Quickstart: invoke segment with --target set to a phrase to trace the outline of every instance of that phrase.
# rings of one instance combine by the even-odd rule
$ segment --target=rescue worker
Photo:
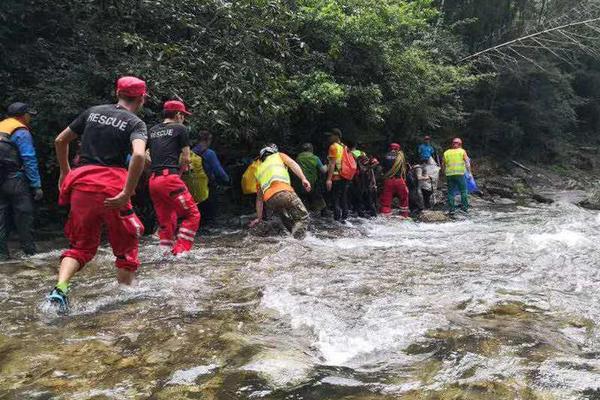
[[[389,150],[382,162],[384,171],[384,184],[383,191],[380,198],[380,213],[389,215],[392,211],[392,205],[394,197],[399,197],[400,203],[400,212],[402,217],[409,217],[409,191],[406,183],[407,167],[405,156],[398,143],[390,143]]]
[[[33,200],[42,200],[43,194],[35,150],[29,126],[32,116],[38,114],[26,103],[12,103],[7,110],[7,118],[0,122],[0,261],[9,259],[9,253],[7,242],[9,234],[9,212],[12,208],[15,225],[18,231],[22,250],[27,255],[32,255],[36,253],[36,248],[33,236],[34,207]]]
[[[456,191],[460,192],[461,200],[461,209],[467,213],[469,205],[467,186],[465,178],[465,173],[470,173],[470,167],[469,158],[466,151],[462,147],[462,141],[459,137],[452,140],[452,148],[445,151],[443,157],[443,161],[442,168],[446,177],[448,189],[447,200],[450,213],[454,213],[456,209],[454,194]]]
[[[296,161],[301,168],[311,186],[311,191],[306,191],[302,185],[295,185],[296,192],[309,210],[315,212],[320,212],[324,210],[326,206],[322,191],[318,183],[321,175],[327,174],[327,168],[314,153],[314,149],[312,143],[304,143],[302,146],[302,152],[297,156]]]
[[[340,129],[336,128],[325,134],[329,138],[328,161],[328,168],[326,184],[326,188],[331,194],[331,207],[336,221],[344,222],[348,218],[349,210],[348,199],[350,184],[352,182],[341,177],[342,161],[345,146],[341,143],[342,133]]]
[[[427,135],[423,137],[423,142],[418,147],[419,162],[422,163],[429,162],[427,161],[431,158],[438,161],[438,156],[436,150],[431,143],[431,136]]]
[[[257,190],[256,208],[257,218],[250,222],[250,227],[254,227],[263,220],[263,204],[275,214],[279,216],[287,230],[296,238],[302,239],[306,232],[309,215],[304,205],[292,187],[288,167],[299,178],[306,192],[311,192],[311,185],[303,173],[301,168],[295,161],[285,154],[280,152],[275,144],[270,144],[261,149],[259,156],[261,162],[256,171]]]
[[[193,148],[193,152],[203,158],[203,168],[209,179],[209,190],[208,199],[198,204],[203,220],[203,225],[214,225],[217,217],[217,194],[216,189],[218,184],[226,185],[230,183],[230,177],[223,168],[215,151],[210,148],[213,138],[212,134],[207,131],[199,131],[199,143]]]
[[[106,226],[108,239],[116,259],[117,279],[120,284],[131,285],[140,264],[138,257],[138,241],[143,232],[143,225],[133,211],[130,201],[144,167],[147,132],[145,123],[134,114],[144,106],[146,91],[146,83],[138,78],[129,76],[118,79],[116,87],[117,103],[91,107],[78,116],[55,140],[56,153],[60,168],[59,187],[59,204],[64,205],[70,204],[70,212],[65,229],[71,247],[62,254],[57,284],[48,297],[49,302],[55,305],[59,313],[67,313],[69,306],[68,297],[70,279],[95,256],[100,242],[102,226]],[[81,141],[80,166],[71,170],[68,159],[70,143],[78,137]],[[127,169],[126,160],[130,153],[131,158]]]
[[[156,213],[159,226],[159,232],[160,246],[176,255],[189,251],[193,245],[200,221],[200,214],[197,206],[187,187],[179,175],[188,169],[190,164],[190,152],[188,128],[183,125],[185,118],[191,114],[186,108],[183,102],[175,100],[164,102],[163,109],[163,122],[156,125],[148,131],[148,146],[150,153],[152,175],[149,184],[150,194]],[[178,220],[182,221],[178,229]]]

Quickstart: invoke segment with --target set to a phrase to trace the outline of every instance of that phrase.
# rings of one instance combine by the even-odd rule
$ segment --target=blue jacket
[[[428,160],[429,158],[435,156],[436,152],[434,147],[428,144],[423,143],[419,145],[418,150],[419,156],[422,161]]]
[[[203,151],[200,145],[196,145],[193,149],[194,153],[195,153],[203,158],[203,166],[204,170],[211,181],[215,180],[220,183],[225,184],[230,183],[230,178],[223,168],[215,152],[210,148]]]
[[[17,145],[23,164],[23,169],[15,174],[15,176],[25,176],[29,182],[31,188],[41,188],[41,181],[36,154],[31,133],[26,128],[19,128],[10,137],[11,141]]]

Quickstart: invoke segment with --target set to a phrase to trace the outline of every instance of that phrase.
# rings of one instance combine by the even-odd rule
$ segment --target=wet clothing
[[[184,125],[177,123],[159,123],[151,128],[148,133],[148,141],[147,146],[150,152],[151,164],[151,168],[152,172],[159,172],[165,169],[169,169],[175,172],[180,170],[180,155],[183,148],[189,146],[189,140],[188,129]]]
[[[81,145],[79,161],[80,165],[96,165],[116,167],[126,167],[127,156],[131,151],[131,142],[137,138],[146,141],[147,137],[146,125],[138,116],[117,104],[93,106],[81,114],[68,127],[81,138]]]
[[[294,192],[293,187],[292,189],[290,176],[286,166],[281,157],[280,153],[276,153],[269,156],[258,165],[255,175],[258,187],[263,193],[263,199],[266,203],[272,196],[281,191]]]
[[[351,182],[343,179],[332,180],[331,201],[331,206],[335,221],[344,221],[348,218],[349,212],[349,208],[348,199],[350,186]]]
[[[59,205],[70,205],[70,212],[65,228],[65,234],[70,243],[70,248],[63,253],[62,257],[69,257],[77,260],[81,267],[85,266],[95,255],[100,242],[103,224],[107,229],[109,242],[116,258],[115,267],[133,271],[139,267],[138,250],[139,239],[144,231],[143,225],[134,212],[132,206],[128,204],[117,210],[106,208],[103,203],[106,198],[116,196],[124,187],[127,176],[127,170],[123,168],[87,165],[72,170],[65,179],[61,187],[59,198]]]
[[[189,251],[193,245],[196,233],[200,223],[200,213],[196,204],[192,196],[178,174],[174,173],[170,173],[168,169],[165,169],[161,172],[154,172],[150,179],[150,193],[154,206],[159,224],[159,231],[160,245],[171,247],[173,254],[178,254]],[[178,219],[181,223],[178,229]]]
[[[132,141],[138,139],[146,141],[147,134],[146,125],[134,114],[119,105],[110,104],[92,107],[77,117],[69,127],[76,134],[81,138],[80,166],[70,171],[60,188],[59,205],[71,205],[69,217],[65,229],[65,233],[70,242],[70,247],[62,256],[76,259],[82,267],[94,257],[100,242],[102,226],[106,226],[109,241],[116,259],[116,267],[134,272],[139,266],[138,251],[139,237],[144,233],[143,225],[134,212],[130,203],[117,210],[106,208],[103,203],[106,198],[114,197],[122,191],[126,183],[128,172],[125,167]]]
[[[20,245],[25,254],[31,255],[36,253],[36,247],[33,235],[34,205],[29,183],[24,176],[13,176],[5,179],[0,185],[0,257],[5,259],[9,257],[7,242],[9,235],[9,228],[10,222],[9,217],[11,208],[15,226],[19,235]]]
[[[469,207],[469,203],[467,187],[467,183],[465,179],[464,175],[454,175],[452,176],[447,176],[447,182],[448,188],[447,199],[449,208],[451,212],[456,211],[455,198],[454,192],[460,192],[461,200],[461,208],[466,211]]]
[[[335,161],[335,166],[332,178],[333,181],[337,180],[342,179],[340,175],[342,168],[342,162],[344,150],[344,145],[340,143],[334,143],[329,146],[328,153],[328,160]]]
[[[421,161],[426,161],[430,159],[428,158],[432,158],[436,155],[436,151],[435,149],[432,145],[425,143],[423,143],[418,146],[418,152],[420,160]]]
[[[41,183],[36,154],[31,133],[26,125],[14,118],[7,118],[0,122],[0,179],[0,258],[8,258],[9,254],[7,245],[10,223],[9,218],[11,209],[14,220],[14,225],[18,232],[22,250],[29,255],[37,253],[33,235],[34,207],[32,195],[32,190],[41,188]]]
[[[302,239],[306,233],[309,215],[304,205],[295,192],[285,191],[280,191],[275,194],[265,203],[266,207],[279,217],[286,228],[295,238]]]
[[[392,211],[392,205],[394,197],[398,197],[400,202],[400,211],[402,216],[409,217],[409,190],[406,183],[407,168],[403,151],[394,150],[387,153],[383,160],[384,175],[385,179],[382,193],[380,197],[380,212],[384,214],[390,214]]]

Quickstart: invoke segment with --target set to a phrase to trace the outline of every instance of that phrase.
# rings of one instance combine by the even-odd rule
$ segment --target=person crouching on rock
[[[276,144],[269,144],[260,151],[259,155],[260,163],[257,168],[255,175],[257,183],[257,191],[256,206],[257,218],[250,223],[250,227],[254,227],[263,220],[263,204],[281,218],[282,222],[287,230],[296,238],[300,239],[305,236],[309,214],[304,205],[292,187],[288,167],[300,179],[304,188],[307,192],[311,192],[311,185],[303,173],[301,167],[287,155],[279,152]]]

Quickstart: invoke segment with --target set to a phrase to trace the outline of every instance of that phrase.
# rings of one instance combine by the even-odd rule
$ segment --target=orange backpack
[[[343,179],[352,181],[357,172],[357,165],[356,160],[352,154],[345,145],[344,146],[341,163],[340,175]]]

